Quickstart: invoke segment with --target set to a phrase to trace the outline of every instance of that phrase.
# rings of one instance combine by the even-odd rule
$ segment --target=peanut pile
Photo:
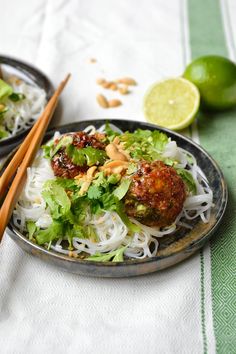
[[[100,86],[106,89],[119,92],[121,95],[125,95],[130,93],[130,86],[134,86],[138,84],[136,82],[133,78],[126,77],[112,81],[107,81],[106,79],[102,78],[97,79],[96,83]],[[113,99],[109,100],[103,95],[98,93],[97,97],[97,101],[99,105],[103,108],[114,108],[119,106],[122,105],[122,101],[119,99]]]

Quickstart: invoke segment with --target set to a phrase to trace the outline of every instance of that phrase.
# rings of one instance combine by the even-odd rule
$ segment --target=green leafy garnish
[[[12,101],[14,102],[18,102],[24,99],[25,99],[26,96],[24,94],[20,93],[12,92],[14,93],[10,94],[8,98]]]
[[[120,136],[120,141],[124,143],[125,149],[130,153],[131,157],[138,160],[143,159],[147,161],[164,160],[162,153],[164,149],[166,144],[168,143],[168,139],[167,135],[163,133],[156,130],[154,131],[137,129],[134,133],[126,132]]]
[[[9,135],[7,131],[6,131],[4,127],[0,126],[0,139],[3,138],[7,137]]]
[[[128,168],[126,173],[128,174],[126,175],[131,175],[137,172],[138,168],[138,167],[137,163],[129,163]]]
[[[70,210],[71,204],[70,200],[65,191],[64,188],[59,185],[58,185],[56,180],[49,180],[47,181],[46,181],[43,188],[42,195],[44,199],[50,208],[51,212],[53,218],[58,219],[61,215],[65,215]]]
[[[126,250],[127,246],[123,246],[125,247],[121,247],[114,251],[107,253],[97,253],[92,256],[87,257],[86,260],[101,262],[111,261],[112,259],[112,262],[120,262],[124,261],[124,251]]]
[[[191,173],[184,169],[177,169],[177,173],[178,173],[185,183],[187,187],[189,192],[195,194],[196,194],[197,191],[196,184]]]
[[[1,100],[9,96],[13,93],[13,90],[11,86],[6,83],[6,82],[1,79],[0,80],[0,100]]]
[[[123,179],[120,184],[113,192],[114,195],[120,200],[125,196],[128,191],[129,187],[131,183],[131,180],[127,178],[125,179]]]
[[[63,147],[65,147],[69,145],[73,142],[73,137],[69,135],[65,135],[67,136],[63,136],[56,145],[51,151],[50,153],[50,157],[52,157]],[[50,146],[50,150],[51,148],[53,146]]]
[[[78,184],[76,180],[74,179],[70,179],[59,177],[57,177],[55,181],[56,181],[56,184],[62,187],[66,190],[73,190],[71,191],[78,189]]]
[[[106,154],[105,151],[91,147],[90,146],[85,148],[78,149],[74,146],[69,144],[66,148],[66,152],[68,156],[72,159],[73,163],[79,166],[81,166],[85,165],[90,166],[102,164],[104,163],[106,158]]]
[[[101,187],[100,189],[99,187],[95,185],[91,185],[88,191],[87,195],[89,199],[99,199],[101,197],[102,193]]]
[[[53,145],[53,141],[51,141],[45,145],[42,145],[41,147],[43,150],[43,157],[47,159],[51,159],[51,150]]]
[[[63,236],[63,224],[60,222],[54,220],[50,226],[48,228],[44,230],[40,230],[36,232],[36,239],[39,245],[52,242],[54,239],[58,239]]]
[[[112,142],[116,136],[120,136],[120,133],[117,132],[113,130],[110,126],[109,122],[106,122],[105,127],[105,132],[107,137],[110,142]]]
[[[31,221],[27,221],[26,225],[29,236],[29,240],[32,240],[33,238],[33,236],[36,230],[37,230],[37,226],[36,226],[35,222]]]

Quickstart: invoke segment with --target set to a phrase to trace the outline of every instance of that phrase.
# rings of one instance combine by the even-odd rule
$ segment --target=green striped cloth
[[[229,204],[223,221],[215,236],[210,243],[211,261],[211,278],[213,321],[216,343],[216,347],[219,353],[236,353],[236,160],[235,156],[236,150],[236,111],[218,114],[203,114],[199,117],[198,124],[199,139],[202,146],[217,160],[221,167],[225,176],[229,190]],[[202,0],[198,1],[192,0],[188,0],[188,6],[189,26],[191,57],[195,58],[202,55],[212,54],[216,54],[228,57],[235,61],[236,58],[235,37],[233,36],[232,27],[229,5],[229,1]],[[208,342],[205,320],[205,302],[204,273],[205,271],[204,252],[201,252],[202,290],[202,328],[204,344],[204,352],[208,353]]]
[[[229,204],[221,225],[209,244],[193,257],[170,269],[158,273],[131,279],[106,279],[86,278],[64,273],[60,269],[24,253],[6,234],[0,247],[0,338],[1,352],[9,354],[32,353],[95,353],[185,354],[213,353],[224,354],[236,354],[236,189],[236,111],[230,111],[219,114],[200,114],[197,121],[186,133],[203,146],[213,157],[223,170],[229,189]],[[132,94],[122,97],[123,105],[107,112],[113,118],[126,118],[144,121],[141,104],[144,95],[149,85],[166,77],[177,76],[183,72],[186,64],[196,57],[209,54],[223,55],[236,61],[236,0],[118,0],[69,0],[47,0],[40,2],[29,0],[17,5],[15,0],[9,0],[1,3],[0,39],[2,54],[18,57],[33,63],[46,73],[56,86],[66,72],[72,72],[72,79],[62,96],[63,111],[54,122],[61,124],[88,118],[104,118],[104,110],[97,106],[95,98],[100,91],[95,82],[99,76],[110,80],[129,75],[138,81],[138,86],[134,88]],[[106,95],[117,98],[116,93],[105,91]],[[91,65],[90,58],[98,59]]]

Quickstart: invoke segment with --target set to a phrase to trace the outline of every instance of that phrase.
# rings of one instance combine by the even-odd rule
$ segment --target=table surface
[[[88,278],[66,273],[23,252],[6,234],[0,247],[0,343],[4,353],[90,353],[94,350],[98,353],[235,353],[236,343],[235,297],[236,229],[236,162],[234,154],[236,147],[235,131],[236,123],[236,111],[229,111],[218,114],[200,114],[196,123],[184,132],[198,142],[214,157],[223,170],[229,189],[229,205],[222,223],[209,245],[190,259],[168,270],[132,279],[106,279]],[[26,0],[20,4],[12,0],[1,3],[0,41],[1,45],[1,55],[12,56],[33,64],[48,75],[55,87],[68,72],[72,72],[72,79],[62,96],[60,109],[56,113],[52,125],[97,118],[126,118],[144,122],[142,110],[142,99],[149,85],[164,78],[180,76],[187,63],[199,56],[211,54],[222,55],[236,61],[236,2],[232,0],[178,0],[115,1],[103,0],[97,1],[70,0]],[[123,105],[106,111],[97,105],[96,95],[102,91],[96,84],[96,78],[104,77],[110,80],[125,76],[133,77],[138,83],[130,95],[122,97]],[[118,94],[108,91],[107,96],[115,99]]]

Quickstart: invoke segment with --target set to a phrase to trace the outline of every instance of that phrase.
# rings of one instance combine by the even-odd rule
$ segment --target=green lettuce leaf
[[[127,247],[128,246],[123,246],[125,247],[121,247],[114,251],[107,253],[97,253],[92,256],[87,257],[86,260],[101,262],[105,262],[113,260],[111,261],[114,262],[120,262],[124,261],[124,252]]]
[[[43,187],[42,195],[49,207],[53,218],[57,219],[61,216],[64,215],[70,211],[71,203],[71,202],[64,189],[64,188],[59,185],[58,185],[56,180],[49,180],[47,181],[46,181]]]
[[[32,240],[33,238],[33,236],[37,229],[37,227],[35,223],[36,222],[31,221],[27,221],[26,225],[29,236],[29,240]]]
[[[129,189],[131,182],[131,180],[127,178],[125,179],[123,179],[120,184],[113,192],[114,195],[120,200],[125,196]]]
[[[6,83],[6,82],[1,79],[0,80],[0,100],[1,100],[9,96],[13,93],[13,90],[11,86]]]
[[[57,221],[53,221],[51,225],[48,228],[44,230],[40,230],[36,232],[36,236],[35,237],[39,245],[52,242],[53,240],[57,240],[63,236],[64,232],[62,223]]]
[[[196,184],[191,173],[184,169],[177,169],[177,173],[178,173],[185,183],[185,184],[187,187],[189,192],[195,194],[196,194],[197,190]]]

